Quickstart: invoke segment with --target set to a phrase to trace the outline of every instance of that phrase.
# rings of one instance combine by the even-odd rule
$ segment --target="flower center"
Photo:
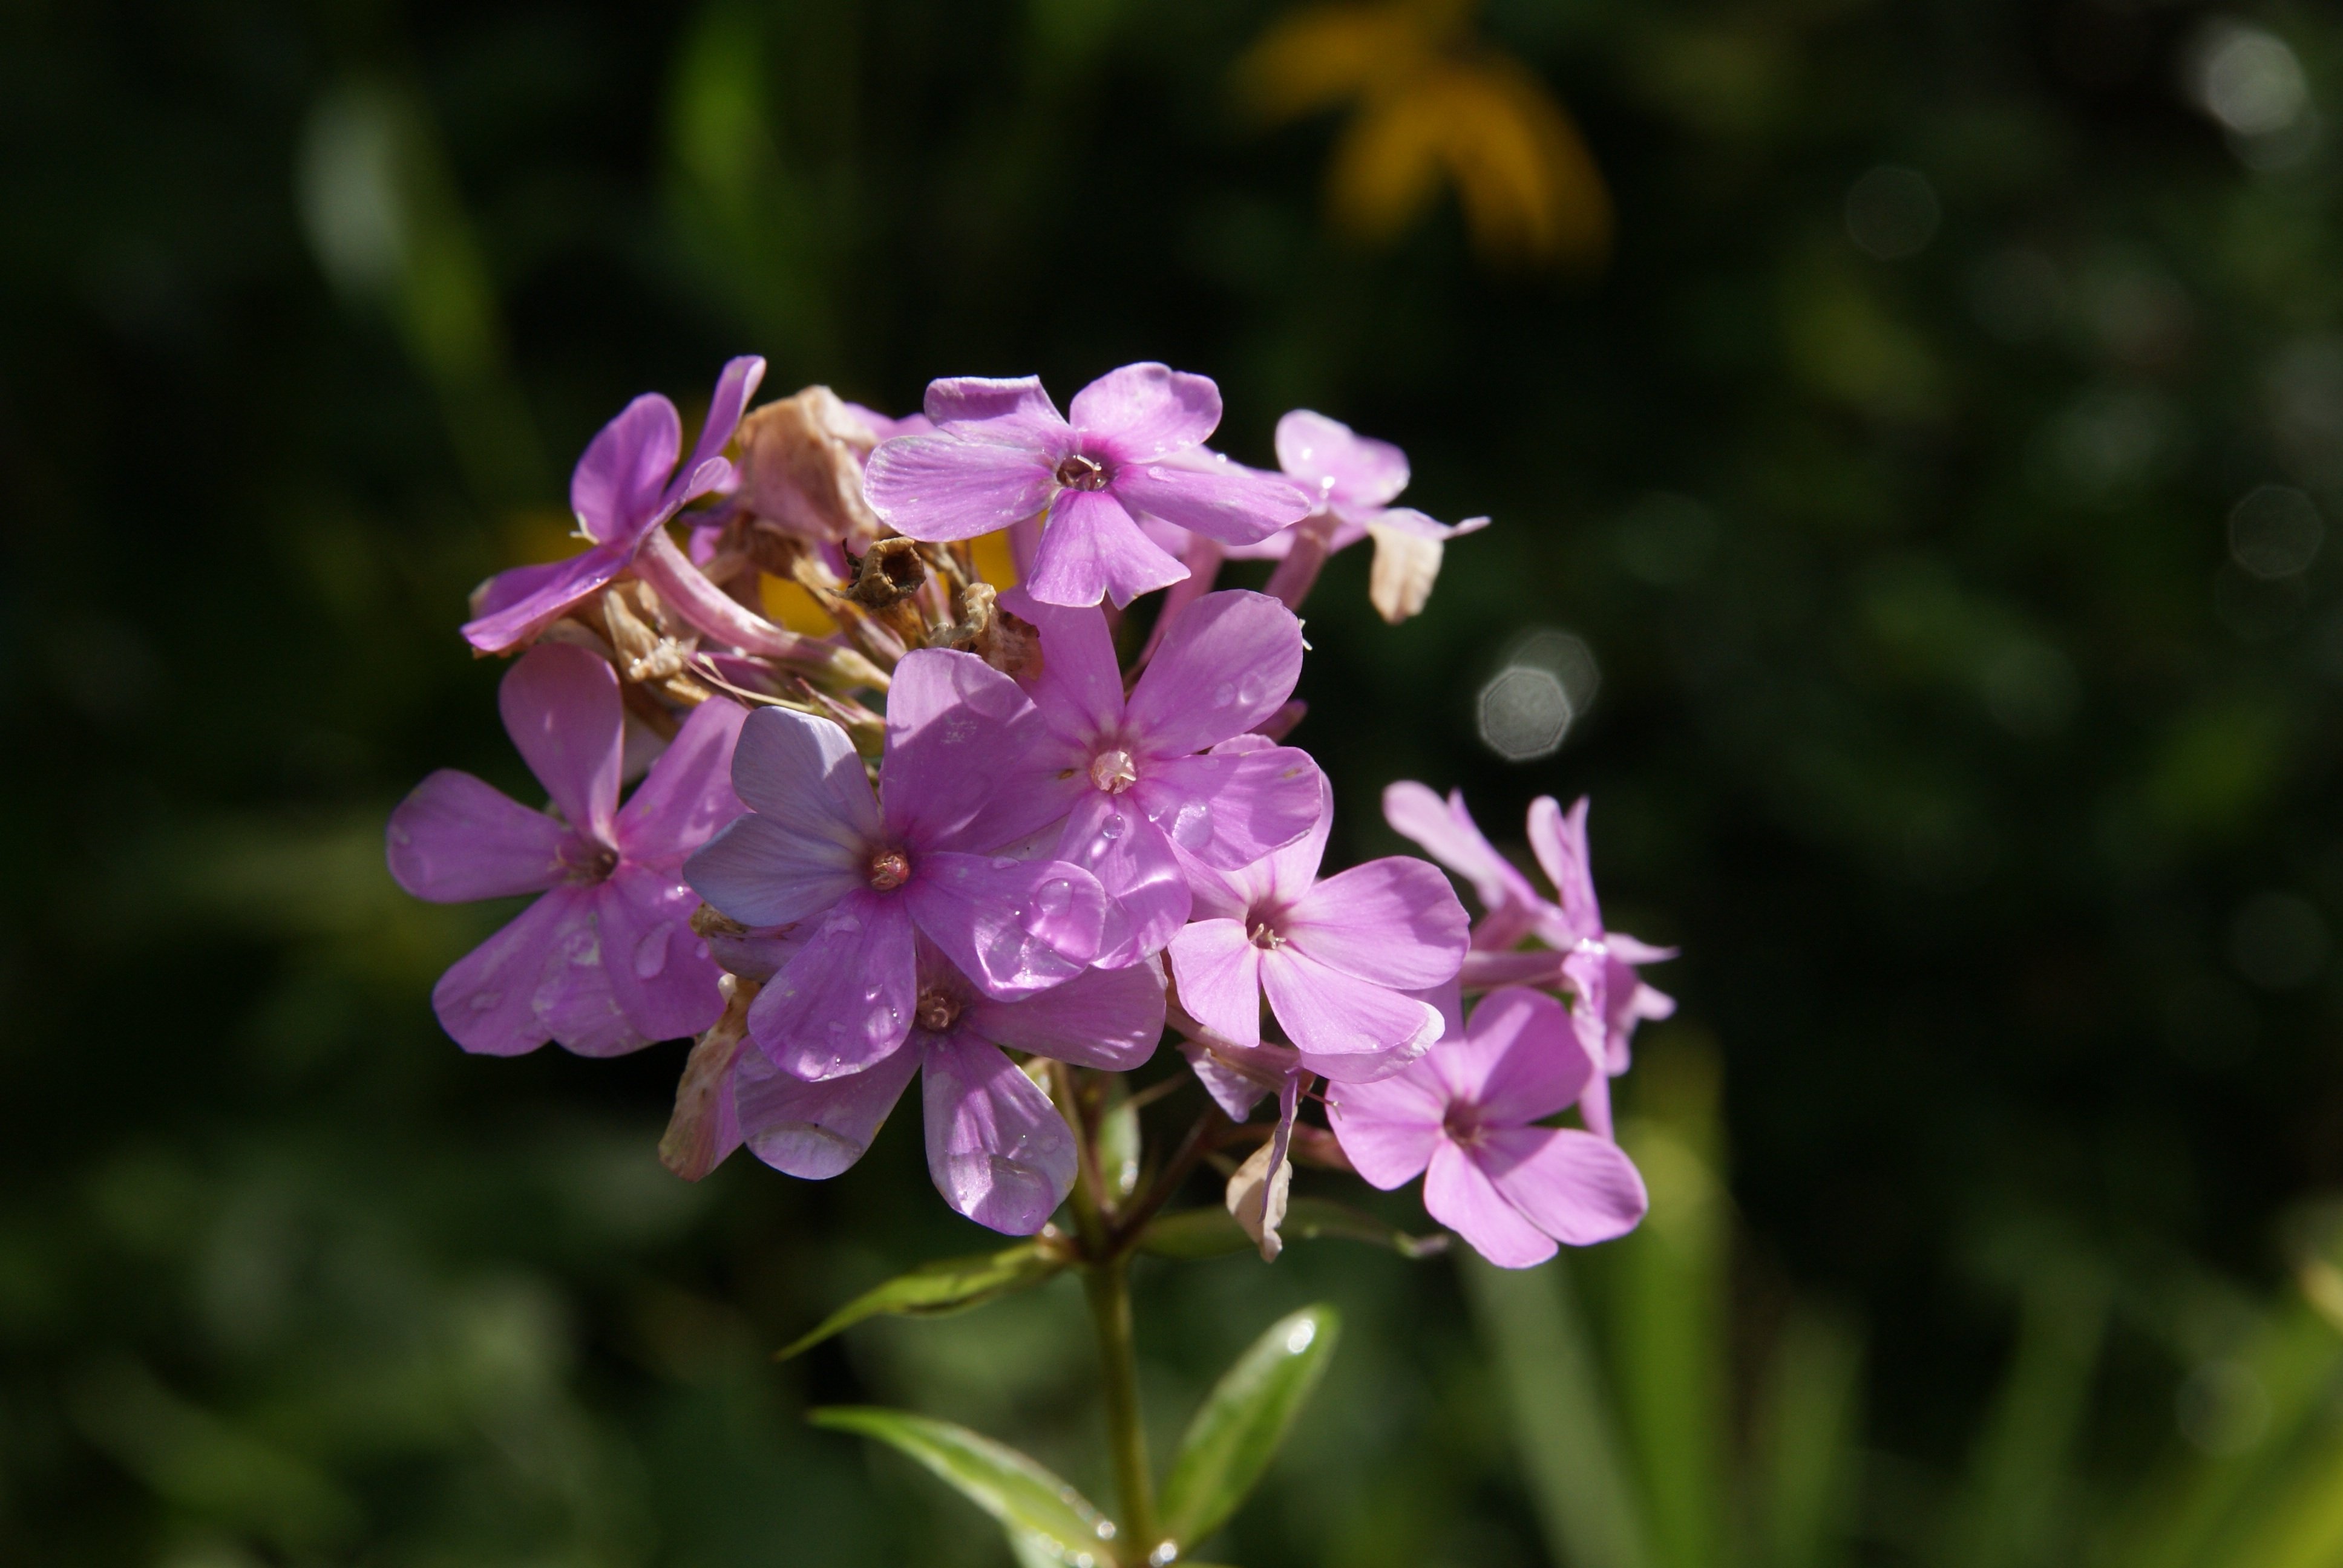
[[[573,883],[592,885],[607,880],[616,869],[619,857],[617,849],[580,838],[563,849],[561,857],[568,869],[568,880]]]
[[[1116,748],[1095,757],[1090,768],[1090,776],[1095,789],[1118,795],[1127,790],[1136,782],[1137,775],[1134,759],[1126,751]]]
[[[868,862],[868,885],[875,891],[886,892],[900,889],[910,879],[911,868],[908,857],[899,849],[886,849],[873,853]]]
[[[1481,1141],[1483,1131],[1477,1107],[1470,1103],[1461,1101],[1451,1104],[1443,1118],[1443,1131],[1449,1140],[1461,1147],[1472,1147]]]
[[[1111,477],[1105,467],[1096,459],[1081,454],[1072,454],[1063,459],[1056,470],[1055,478],[1061,487],[1081,491],[1098,491],[1105,488]]]
[[[1273,950],[1284,945],[1284,938],[1265,920],[1261,920],[1252,924],[1249,932],[1249,939],[1253,945],[1261,949]]]
[[[951,1029],[962,1010],[960,1000],[940,989],[930,988],[920,991],[915,1007],[915,1021],[918,1028],[930,1032],[943,1033]]]

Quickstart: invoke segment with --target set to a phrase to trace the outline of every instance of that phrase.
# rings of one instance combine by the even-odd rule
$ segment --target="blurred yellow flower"
[[[1321,5],[1298,11],[1272,25],[1235,66],[1236,87],[1242,105],[1263,123],[1278,124],[1344,103],[1358,106],[1335,148],[1329,177],[1329,207],[1336,224],[1367,239],[1389,240],[1422,214],[1444,177],[1453,186],[1473,246],[1493,263],[1601,263],[1612,239],[1613,210],[1599,172],[1566,111],[1531,71],[1478,42],[1471,26],[1474,0],[1385,0],[1384,4]]]

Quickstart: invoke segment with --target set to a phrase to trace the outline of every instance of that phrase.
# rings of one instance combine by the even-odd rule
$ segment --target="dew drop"
[[[1127,829],[1128,824],[1125,818],[1119,812],[1110,815],[1101,826],[1101,837],[1111,841],[1120,839]]]
[[[1019,863],[1013,857],[997,856],[992,859],[992,869],[996,870],[1008,870]]]
[[[1033,907],[1040,915],[1052,918],[1063,915],[1070,910],[1072,901],[1071,884],[1063,878],[1055,878],[1042,884],[1035,897]]]
[[[471,996],[469,1005],[476,1011],[484,1012],[493,1010],[501,1004],[503,998],[502,991],[479,991]]]
[[[1224,708],[1229,706],[1236,699],[1237,689],[1233,683],[1225,681],[1219,684],[1213,694],[1213,703],[1215,707]]]
[[[668,962],[670,928],[664,923],[651,930],[638,944],[632,958],[632,969],[637,978],[645,980],[653,979],[662,972]]]
[[[1178,845],[1192,851],[1197,849],[1211,838],[1212,829],[1211,809],[1205,802],[1192,799],[1182,803],[1175,811],[1170,829],[1170,835]]]

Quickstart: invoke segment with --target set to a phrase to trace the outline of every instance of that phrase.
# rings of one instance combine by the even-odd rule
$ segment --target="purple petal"
[[[1532,1223],[1502,1195],[1481,1167],[1453,1141],[1442,1139],[1432,1154],[1423,1192],[1423,1206],[1433,1218],[1458,1233],[1490,1262],[1507,1268],[1524,1268],[1544,1262],[1559,1251],[1554,1240]]]
[[[1065,812],[1066,795],[1027,787],[1002,765],[1033,749],[1042,730],[1041,716],[1015,681],[972,654],[944,649],[920,649],[905,657],[896,668],[886,703],[887,747],[881,768],[881,793],[886,828],[915,849],[942,847],[984,850],[1023,838]]]
[[[721,460],[721,452],[737,429],[748,401],[761,382],[767,366],[762,357],[744,356],[732,358],[722,367],[705,420],[690,455],[663,495],[661,509],[669,512],[706,490],[698,487],[700,477],[709,475],[709,465]]]
[[[1266,596],[1241,589],[1211,593],[1180,611],[1130,696],[1126,718],[1129,729],[1152,755],[1182,756],[1206,749],[1251,729],[1289,699],[1301,670],[1303,650],[1301,623],[1284,605]]]
[[[707,942],[690,929],[689,920],[699,897],[668,875],[634,863],[622,863],[598,891],[597,924],[605,972],[611,990],[632,1029],[654,1041],[694,1036],[713,1025],[724,1010],[719,971]]]
[[[1092,875],[1068,863],[930,851],[914,859],[912,879],[901,895],[919,928],[973,984],[996,1000],[1018,1000],[1071,980],[1087,966],[1098,950],[1109,900]]]
[[[1447,1106],[1445,1091],[1422,1061],[1396,1074],[1370,1083],[1332,1085],[1326,1094],[1329,1122],[1343,1151],[1362,1177],[1383,1191],[1396,1188],[1423,1171],[1438,1141]]]
[[[564,850],[579,843],[574,831],[543,812],[528,809],[470,774],[444,769],[428,776],[393,810],[386,830],[387,857],[391,876],[409,894],[439,903],[463,902],[545,890],[562,880],[568,871]]]
[[[1583,940],[1601,937],[1603,921],[1592,879],[1585,825],[1590,801],[1582,796],[1565,818],[1553,797],[1541,797],[1531,804],[1526,829],[1533,850],[1555,889],[1571,933]]]
[[[923,1075],[923,1104],[930,1171],[938,1190],[955,1211],[996,1231],[1021,1235],[1037,1232],[1071,1189],[1077,1160],[1071,1134],[1048,1096],[992,1044],[959,1031],[927,1040]]]
[[[913,926],[900,899],[860,890],[848,895],[809,933],[804,946],[754,1001],[748,1015],[751,1035],[782,1070],[805,1081],[820,1081],[861,1070],[896,1049],[906,1036],[916,1001],[916,963]]]
[[[1023,1001],[1003,1002],[978,998],[962,1014],[961,1029],[1001,1046],[1079,1065],[1115,1071],[1131,1070],[1151,1058],[1161,1036],[1166,1014],[1164,979],[1160,961],[1151,959],[1120,970],[1093,969]]]
[[[1453,1099],[1473,1105],[1483,1126],[1520,1125],[1540,1121],[1575,1101],[1593,1074],[1593,1064],[1573,1032],[1571,1015],[1552,996],[1521,988],[1507,988],[1491,992],[1475,1009],[1464,1039],[1446,1042],[1426,1060]]]
[[[1523,1127],[1485,1131],[1476,1153],[1478,1164],[1498,1193],[1540,1231],[1564,1243],[1583,1246],[1611,1240],[1633,1230],[1649,1207],[1644,1185],[1634,1164],[1614,1142],[1592,1133],[1567,1128]]]
[[[628,860],[670,868],[744,810],[729,778],[735,747],[748,713],[737,702],[715,696],[695,709],[615,819],[615,842]]]
[[[1318,883],[1291,909],[1279,926],[1291,947],[1337,970],[1406,990],[1424,990],[1455,977],[1469,945],[1469,922],[1447,879],[1429,863],[1409,857],[1389,857],[1355,867]]]
[[[810,1084],[789,1076],[755,1050],[742,1050],[734,1068],[733,1096],[743,1141],[759,1159],[785,1173],[806,1179],[826,1179],[841,1173],[863,1155],[920,1065],[920,1051],[900,1047],[862,1070]]]
[[[1097,604],[1103,596],[1121,608],[1141,595],[1185,578],[1188,569],[1144,534],[1111,492],[1061,490],[1051,504],[1033,567],[1021,586],[1040,602],[1076,608]]]
[[[662,491],[680,450],[680,422],[674,406],[663,396],[653,393],[637,397],[594,437],[574,470],[570,491],[571,508],[590,536],[600,543],[635,544],[646,521],[662,514]]]
[[[515,663],[499,686],[499,705],[506,729],[528,765],[575,831],[606,844],[610,843],[623,762],[624,719],[617,674],[605,660],[572,644],[548,643],[533,648]]]
[[[1453,792],[1445,801],[1425,785],[1413,781],[1398,781],[1387,787],[1383,795],[1384,816],[1392,828],[1418,845],[1435,860],[1467,879],[1484,909],[1493,911],[1540,902],[1529,880],[1500,855],[1476,827],[1464,805],[1461,792]]]
[[[1234,466],[1211,472],[1161,463],[1122,467],[1116,471],[1111,488],[1133,513],[1143,514],[1231,546],[1252,544],[1305,518],[1313,508],[1312,499],[1289,482]]]
[[[924,416],[937,427],[955,430],[970,424],[1014,419],[1029,427],[1064,427],[1065,423],[1036,376],[1009,378],[976,377],[944,377],[930,381],[923,400]]]
[[[628,565],[637,551],[633,540],[598,545],[565,561],[515,568],[491,580],[481,598],[484,613],[460,628],[467,641],[484,653],[503,653],[524,643],[608,585]]]
[[[1494,949],[1479,946],[1482,932],[1491,924],[1488,919],[1474,928],[1475,949],[1466,954],[1459,977],[1467,990],[1485,990],[1506,985],[1558,985],[1562,982],[1566,954],[1548,949],[1522,950]]]
[[[1261,983],[1274,1014],[1292,1045],[1311,1055],[1333,1057],[1394,1050],[1423,1050],[1440,1038],[1444,1026],[1437,1009],[1397,991],[1320,964],[1291,944],[1263,952],[1260,963]]]
[[[868,889],[868,875],[861,854],[834,842],[793,832],[778,819],[753,813],[739,817],[686,860],[681,875],[699,896],[725,916],[751,927],[787,926],[820,913]]]
[[[1182,1009],[1215,1034],[1242,1047],[1260,1044],[1262,950],[1253,944],[1241,920],[1208,918],[1189,923],[1172,940],[1168,949]]]
[[[1034,620],[1041,634],[1044,667],[1031,693],[1051,734],[1086,751],[1092,739],[1121,728],[1124,714],[1123,682],[1105,612],[1095,605],[1072,609],[1036,601],[1021,590],[1012,590],[1018,597],[1011,609]]]
[[[1056,452],[1040,445],[1007,444],[941,434],[897,437],[875,448],[865,468],[864,493],[873,511],[891,528],[911,538],[932,541],[963,540],[996,531],[1044,511],[1055,491]]]
[[[708,939],[711,958],[726,971],[762,984],[771,980],[804,945],[794,924],[756,928],[737,936],[715,935]]]
[[[1270,748],[1232,754],[1208,754],[1149,764],[1131,796],[1180,848],[1210,865],[1228,870],[1247,867],[1302,840],[1318,824],[1322,803],[1318,769],[1307,754],[1292,748]]]
[[[1073,397],[1070,409],[1071,424],[1090,440],[1085,444],[1121,462],[1148,463],[1200,444],[1211,435],[1222,417],[1222,400],[1213,381],[1202,376],[1172,371],[1162,364],[1149,362],[1124,366],[1092,381]]]
[[[1161,950],[1190,917],[1192,897],[1178,859],[1162,830],[1126,799],[1087,789],[1062,829],[1056,849],[1057,859],[1081,867],[1095,876],[1112,903],[1102,930],[1100,952],[1092,961],[1098,968],[1119,969]]]
[[[551,1039],[581,1055],[618,1055],[650,1042],[628,1025],[602,972],[595,912],[597,889],[568,884],[547,894],[496,935],[446,972],[433,991],[433,1007],[444,1028],[468,1050],[501,1056],[526,1052]]]
[[[1411,474],[1405,454],[1395,445],[1357,436],[1347,425],[1309,409],[1294,409],[1282,417],[1276,428],[1275,445],[1280,465],[1285,474],[1328,505],[1383,508],[1406,487]]]
[[[732,784],[741,801],[787,831],[859,851],[882,831],[881,818],[864,768],[843,729],[830,720],[781,709],[759,708],[747,717],[737,738],[731,769]]]

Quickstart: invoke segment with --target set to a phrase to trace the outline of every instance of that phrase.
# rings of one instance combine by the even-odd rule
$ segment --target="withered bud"
[[[747,934],[751,928],[723,914],[703,902],[697,907],[689,918],[689,923],[694,933],[703,938],[738,937]]]
[[[991,590],[987,585],[970,585],[964,608],[970,612],[967,619],[973,629],[968,648],[988,664],[1017,679],[1024,680],[1039,675],[1043,666],[1043,653],[1037,627],[990,600]],[[977,596],[980,588],[986,597],[982,624],[977,625]]]
[[[848,594],[855,602],[871,609],[886,609],[917,592],[926,579],[927,568],[915,540],[898,537],[877,540],[860,559],[858,574]]]
[[[715,1025],[699,1036],[688,1060],[678,1091],[670,1123],[659,1146],[659,1158],[669,1170],[688,1181],[699,1181],[719,1163],[727,1151],[718,1147],[724,1107],[719,1095],[728,1089],[728,1074],[747,1034],[747,1010],[760,989],[757,983],[727,974],[719,980],[726,1000],[725,1010]]]
[[[862,460],[877,444],[877,433],[825,387],[816,386],[752,410],[739,426],[740,497],[751,512],[802,537],[840,541],[875,538],[880,524],[862,496]]]

